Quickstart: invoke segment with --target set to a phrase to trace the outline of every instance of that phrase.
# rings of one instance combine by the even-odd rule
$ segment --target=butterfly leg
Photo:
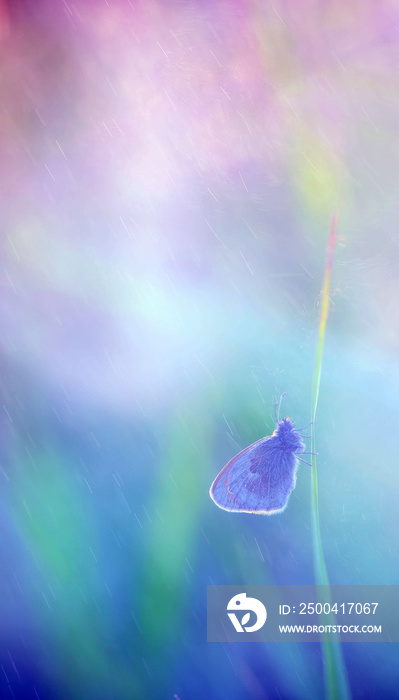
[[[306,425],[302,428],[300,429],[296,429],[297,431],[301,431],[313,424],[314,421],[312,421]]]
[[[302,462],[306,464],[311,467],[312,465],[308,462],[304,460],[297,456],[297,459]]]

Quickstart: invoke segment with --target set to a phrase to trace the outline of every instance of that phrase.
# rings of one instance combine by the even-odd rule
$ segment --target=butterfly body
[[[263,514],[270,514],[283,511],[286,506],[289,496],[296,484],[296,473],[298,465],[298,459],[296,455],[304,452],[305,448],[301,435],[295,428],[294,424],[288,417],[278,422],[275,430],[272,435],[259,440],[243,450],[232,459],[222,470],[215,479],[210,489],[210,494],[215,503],[222,509],[234,512],[241,512]]]

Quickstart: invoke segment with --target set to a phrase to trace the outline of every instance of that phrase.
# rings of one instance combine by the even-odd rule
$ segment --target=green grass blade
[[[331,277],[334,253],[337,239],[337,216],[332,216],[322,290],[319,330],[313,378],[312,395],[311,453],[315,453],[315,425],[321,378],[323,353],[325,334],[330,302]],[[312,454],[311,481],[311,521],[315,578],[320,602],[330,602],[329,581],[323,550],[320,530],[316,455]],[[333,641],[323,637],[322,644],[326,697],[330,700],[350,700],[351,696],[339,640]],[[334,625],[333,619],[325,621]],[[326,587],[320,590],[320,586]]]

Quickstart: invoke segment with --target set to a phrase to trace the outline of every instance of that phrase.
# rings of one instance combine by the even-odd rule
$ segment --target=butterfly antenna
[[[279,421],[279,416],[281,404],[283,398],[286,394],[286,392],[284,392],[280,397],[278,404],[276,401],[275,408],[275,414],[276,422],[278,425]],[[276,406],[277,407],[277,411],[276,408]],[[278,405],[278,408],[277,406]]]

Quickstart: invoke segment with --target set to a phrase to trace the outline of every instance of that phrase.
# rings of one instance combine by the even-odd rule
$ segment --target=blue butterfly
[[[227,511],[252,513],[269,515],[283,511],[288,503],[289,496],[296,484],[296,474],[298,466],[298,460],[303,461],[297,454],[305,454],[305,445],[299,432],[291,419],[287,417],[280,421],[276,417],[277,427],[271,436],[264,437],[243,450],[238,454],[225,466],[214,480],[210,489],[210,496],[219,507]],[[280,397],[279,408],[284,395]]]

